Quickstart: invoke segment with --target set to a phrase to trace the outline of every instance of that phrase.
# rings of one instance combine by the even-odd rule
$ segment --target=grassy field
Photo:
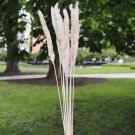
[[[99,68],[76,68],[75,73],[78,74],[99,74],[106,73],[104,74],[111,73],[135,73],[135,70],[134,69],[130,69],[130,67],[101,67]]]
[[[75,97],[74,120],[74,135],[135,135],[135,84],[134,86],[135,79],[109,79],[108,81],[100,84],[88,85],[83,86],[79,87],[75,87]],[[0,135],[63,135],[63,131],[60,113],[59,103],[58,98],[57,91],[55,86],[43,86],[31,85],[11,84],[0,80]]]
[[[126,67],[121,67],[115,66],[117,67],[113,66],[106,66],[108,67],[93,68],[76,68],[75,73],[78,74],[95,74],[110,73],[135,73],[135,69],[132,69],[129,67],[124,66]],[[48,69],[49,68],[31,68],[27,67],[23,68],[25,67],[20,67],[21,71],[26,72],[43,72],[47,73]],[[0,65],[0,72],[4,72],[5,68],[5,65]]]
[[[45,72],[45,74],[48,70],[48,68],[31,68],[28,66],[24,67],[20,66],[20,70],[23,72]],[[6,67],[5,65],[0,65],[0,72],[4,72],[4,71]]]

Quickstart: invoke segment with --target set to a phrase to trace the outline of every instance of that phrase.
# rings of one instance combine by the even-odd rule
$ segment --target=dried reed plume
[[[41,11],[38,11],[38,14],[40,18],[40,21],[42,25],[43,30],[46,36],[48,47],[48,51],[50,59],[52,62],[53,63],[54,63],[55,55],[53,51],[53,48],[51,36],[48,28],[46,24],[46,22],[43,15]]]
[[[58,93],[59,97],[61,110],[63,123],[64,130],[64,134],[67,135],[73,135],[73,113],[74,89],[74,80],[73,73],[75,66],[75,61],[77,53],[79,36],[80,27],[79,20],[79,16],[78,1],[75,6],[74,8],[72,4],[69,7],[69,8],[71,12],[71,19],[69,17],[68,13],[66,9],[63,10],[64,20],[62,17],[60,13],[60,9],[58,8],[58,4],[51,8],[51,14],[52,22],[56,35],[56,39],[59,56],[60,61],[61,73],[61,92],[58,85],[57,74],[56,77],[57,85],[58,89]],[[47,39],[49,55],[52,62],[53,63],[54,63],[54,59],[55,55],[54,55],[52,43],[50,34],[43,16],[41,12],[39,10],[38,12],[43,29]],[[71,23],[71,30],[70,28],[70,24]],[[71,21],[72,22],[68,21],[71,20]],[[55,64],[54,67],[55,69]],[[55,72],[56,74],[56,69]]]

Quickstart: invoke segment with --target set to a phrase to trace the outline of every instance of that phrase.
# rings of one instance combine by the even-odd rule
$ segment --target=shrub
[[[39,53],[31,53],[29,56],[28,61],[31,61],[36,60],[39,55]]]
[[[78,53],[76,60],[76,64],[77,64],[81,65],[83,61],[83,57],[81,53]]]
[[[5,52],[1,52],[0,55],[0,61],[5,61],[6,59],[6,57],[7,53]]]
[[[95,57],[94,56],[92,53],[88,53],[84,58],[84,60],[89,61],[93,60],[91,59]]]
[[[24,62],[19,62],[19,66],[29,66],[32,65]]]
[[[135,64],[133,64],[132,66],[131,64],[131,69],[135,69]]]

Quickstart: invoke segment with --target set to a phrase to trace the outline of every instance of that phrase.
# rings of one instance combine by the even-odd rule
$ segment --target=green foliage
[[[51,22],[51,10],[50,10],[52,5],[53,5],[58,1],[56,0],[51,1],[49,0],[45,1],[47,0],[39,1],[41,0],[34,1],[36,0],[31,0],[27,2],[25,2],[25,10],[31,14],[32,15],[31,22],[31,36],[35,37],[36,39],[37,37],[37,41],[34,44],[35,47],[37,43],[42,42],[43,42],[43,39],[40,39],[40,35],[44,36],[44,33],[42,29],[38,14],[37,13],[38,10],[41,10],[44,15],[45,18],[47,22],[47,24],[51,33],[52,41],[55,49],[56,47],[56,41],[54,32]],[[46,44],[46,41],[41,48],[38,59],[42,60],[43,58],[47,58],[48,52]]]
[[[40,50],[38,54],[40,54],[36,57],[37,61],[42,61],[48,58],[48,50],[47,45],[46,38],[42,36],[38,36],[38,37],[33,46],[35,46],[39,44],[40,43],[42,43],[42,47],[41,45]],[[39,34],[39,33],[38,32],[38,34]]]
[[[94,85],[87,85],[79,87],[75,87],[76,90],[75,95],[74,120],[74,135],[89,135],[87,134],[96,135],[110,135],[111,133],[114,135],[134,135],[135,131],[134,125],[135,121],[134,114],[135,110],[134,105],[135,107],[135,84],[134,86],[135,79],[108,79],[107,82]],[[31,85],[23,85],[4,82],[0,81],[1,86],[0,93],[1,96],[0,101],[0,120],[1,118],[0,127],[0,134],[5,135],[12,135],[10,134],[19,135],[24,135],[22,134],[29,135],[64,135],[63,130],[58,98],[57,92],[57,88],[54,86],[49,86],[41,85],[43,86]]]
[[[105,57],[110,56],[111,57],[118,56],[118,55],[115,50],[116,49],[105,49],[103,50],[101,55]]]
[[[78,52],[77,59],[76,59],[78,63],[78,59],[80,59],[80,63],[81,65],[84,60],[86,61],[90,61],[94,58],[96,58],[96,60],[100,60],[104,61],[106,59],[104,58],[111,57],[109,58],[113,61],[116,57],[117,60],[122,59],[123,59],[125,63],[134,63],[135,61],[135,57],[131,57],[123,54],[117,54],[115,50],[113,49],[105,49],[101,52],[103,53],[98,53],[94,52],[96,53],[88,52]]]
[[[6,52],[1,52],[0,55],[0,61],[5,61],[6,60],[6,56],[7,56]]]
[[[19,60],[17,61],[22,61],[28,58],[29,57],[29,53],[25,50],[23,50],[19,52],[19,57],[18,55]]]
[[[131,56],[135,56],[135,31],[134,27],[135,23],[135,15],[134,17],[135,11],[135,4],[133,1],[129,0],[119,0],[121,1],[115,0],[109,0],[111,1],[104,0],[100,1],[90,0],[80,0],[80,8],[81,12],[80,17],[82,25],[81,30],[82,28],[81,35],[82,33],[81,42],[84,46],[89,46],[92,52],[102,52],[102,48],[107,48],[111,46],[115,46],[117,52],[120,53],[125,53]],[[83,38],[87,36],[88,40],[89,41],[84,41]]]
[[[27,60],[31,61],[36,60],[37,60],[37,58],[39,55],[39,53],[31,53],[28,58]]]
[[[79,52],[77,53],[76,64],[80,64],[78,65],[82,64],[82,63],[85,59],[85,57],[89,54],[85,52]]]
[[[36,62],[41,61],[42,61],[46,59],[47,57],[48,56],[44,57],[42,56],[46,56],[44,55],[46,54],[42,55],[42,52],[38,52],[40,53],[33,53],[29,54],[29,58],[28,56],[25,60],[32,61],[38,61]]]
[[[12,54],[10,51],[10,54],[7,55],[6,60],[6,61],[10,60],[11,61],[19,61],[17,62],[22,61],[23,61],[27,59],[29,57],[29,53],[24,49],[25,50],[20,50],[19,48],[15,48],[12,50]]]
[[[131,69],[135,69],[135,64],[133,65],[131,65]]]
[[[108,56],[112,59],[117,58],[118,59],[124,57],[122,55],[118,55],[113,49],[106,49],[108,50],[103,50],[103,52],[101,53],[94,52],[96,53],[90,52],[78,52],[77,59],[76,58],[77,62],[79,61],[81,65],[84,60],[89,61],[90,61],[94,58],[96,58],[96,60],[100,60],[100,59],[104,61],[104,59],[108,57]]]
[[[46,19],[47,25],[49,29],[51,36],[54,50],[54,54],[55,53],[57,57],[58,55],[58,54],[56,42],[56,37],[52,23],[51,18],[51,6],[53,6],[57,3],[59,3],[59,6],[62,12],[63,7],[64,8],[68,8],[69,4],[73,3],[74,4],[76,0],[63,0],[65,1],[61,0],[35,0],[37,1],[33,0],[31,0],[25,3],[25,10],[29,12],[33,17],[31,25],[32,25],[32,30],[31,35],[37,38],[37,37],[41,36],[39,35],[44,35],[41,25],[40,20],[39,22],[39,17],[37,13],[38,10],[41,10],[43,14],[45,19]],[[38,59],[41,60],[42,60],[48,56],[47,43],[44,43],[42,47],[41,48]],[[39,42],[39,38],[37,40],[37,42]]]
[[[81,53],[78,53],[76,60],[77,65],[78,64],[81,64],[83,62],[83,58]]]
[[[90,51],[95,53],[87,55],[85,59],[81,54],[78,53],[77,62],[81,64],[84,59],[88,60],[92,60],[93,55],[98,59],[103,59],[107,54],[102,50],[105,48],[112,48],[112,46],[115,46],[117,53],[122,54],[127,54],[131,56],[135,56],[135,28],[134,30],[135,22],[135,16],[134,18],[135,10],[135,4],[134,0],[119,0],[121,1],[115,0],[97,0],[99,1],[91,0],[79,0],[80,14],[81,30],[80,32],[81,36],[79,46],[83,46],[90,47]],[[31,36],[36,37],[40,35],[44,35],[37,13],[38,10],[41,10],[43,13],[50,31],[54,47],[55,54],[58,55],[57,50],[56,41],[56,37],[52,26],[51,19],[51,15],[50,10],[52,5],[53,7],[58,1],[60,9],[67,8],[70,3],[74,4],[76,0],[35,0],[31,0],[27,1],[23,0],[1,0],[0,3],[1,6],[0,11],[0,36],[2,39],[0,42],[0,47],[4,47],[6,44],[12,51],[6,58],[12,61],[26,59],[27,54],[23,49],[22,53],[18,48],[18,45],[24,43],[23,39],[17,40],[12,37],[17,37],[17,32],[22,33],[24,32],[27,21],[22,18],[26,16],[24,13],[18,15],[19,9],[23,9],[30,13],[32,17],[31,18]],[[45,57],[46,59],[48,54],[47,46],[44,44],[40,51],[38,59],[41,60]],[[114,54],[110,57],[119,57],[118,55]],[[100,52],[103,52],[103,54],[99,55]],[[84,39],[89,39],[85,42]]]

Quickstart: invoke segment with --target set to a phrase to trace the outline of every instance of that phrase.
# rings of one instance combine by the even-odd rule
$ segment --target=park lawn
[[[41,73],[39,72],[46,73],[48,72],[48,68],[30,68],[24,67],[26,68],[22,67],[20,68],[22,72],[37,72]]]
[[[101,74],[116,73],[135,73],[135,70],[130,68],[131,67],[98,67],[100,68],[96,67],[98,68],[76,68],[75,73],[76,74]]]
[[[103,74],[114,73],[135,73],[135,70],[130,68],[131,67],[101,67],[97,68],[76,68],[75,70],[75,74],[101,74],[105,73]],[[49,68],[21,68],[21,71],[26,72],[42,72],[47,73],[48,69]]]
[[[135,69],[131,69],[130,67],[117,67],[111,66],[113,67],[107,67],[91,68],[87,67],[85,68],[76,68],[75,70],[75,74],[99,74],[106,73],[104,74],[111,73],[135,73]],[[20,67],[21,71],[24,72],[39,72],[46,73],[48,72],[48,68],[30,68],[26,66],[27,67]],[[4,72],[5,68],[5,65],[0,65],[0,72]]]
[[[48,68],[30,68],[29,66],[21,67],[20,65],[20,70],[23,72],[42,72],[47,73],[48,72]],[[3,63],[3,65],[0,64],[0,73],[4,72],[6,67]]]
[[[135,135],[135,84],[134,86],[135,79],[108,79],[107,82],[76,87],[75,88],[75,97],[74,120],[74,135]],[[11,84],[0,80],[0,135],[63,135],[63,131],[61,118],[58,98],[56,86],[48,86],[44,85],[40,86],[35,85],[31,85]]]

